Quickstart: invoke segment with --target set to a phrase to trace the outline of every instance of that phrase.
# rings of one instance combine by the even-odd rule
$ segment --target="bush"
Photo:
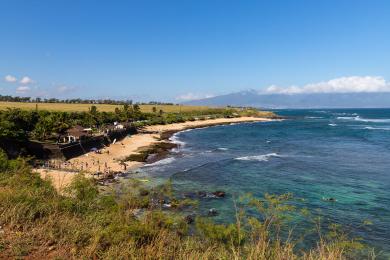
[[[236,222],[231,224],[215,224],[210,219],[198,218],[194,227],[189,228],[181,215],[154,209],[151,204],[152,200],[163,200],[167,198],[178,207],[192,205],[191,201],[175,199],[171,182],[147,192],[146,188],[138,185],[140,191],[144,196],[131,192],[119,196],[115,193],[99,193],[96,183],[80,174],[74,180],[64,194],[59,194],[52,186],[49,180],[42,180],[39,175],[32,173],[24,160],[15,160],[7,161],[5,156],[0,152],[1,171],[0,194],[0,222],[7,236],[0,236],[0,258],[14,258],[26,256],[30,258],[85,258],[156,259],[333,259],[355,259],[360,257],[356,253],[363,249],[362,244],[357,240],[350,240],[338,225],[334,225],[318,239],[318,244],[311,249],[301,250],[295,248],[296,241],[292,240],[289,236],[284,239],[283,232],[290,232],[286,223],[289,214],[295,214],[300,212],[289,203],[292,198],[291,194],[279,195],[267,195],[261,200],[248,195],[240,200],[237,207]],[[257,210],[261,217],[246,217],[245,209]]]

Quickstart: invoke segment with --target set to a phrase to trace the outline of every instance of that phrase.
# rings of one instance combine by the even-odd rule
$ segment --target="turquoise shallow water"
[[[279,194],[291,192],[297,197],[304,198],[305,202],[296,202],[297,206],[306,206],[314,212],[320,211],[326,222],[340,223],[347,228],[351,235],[362,237],[366,243],[383,252],[381,257],[388,258],[390,251],[390,109],[355,109],[353,110],[281,110],[276,112],[282,115],[289,116],[289,120],[270,122],[241,124],[206,128],[187,131],[176,134],[173,138],[180,146],[169,158],[142,168],[142,173],[160,180],[171,178],[177,195],[187,192],[224,190],[229,195],[223,199],[202,199],[197,214],[205,214],[209,208],[216,208],[220,213],[214,220],[221,222],[233,221],[233,198],[249,192],[260,197],[266,192]],[[360,227],[364,220],[371,220],[374,224],[369,227]],[[336,203],[324,202],[323,197],[332,197],[337,199]]]

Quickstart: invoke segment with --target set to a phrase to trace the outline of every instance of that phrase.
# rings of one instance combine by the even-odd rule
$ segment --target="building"
[[[91,136],[92,134],[92,129],[90,128],[85,128],[79,125],[77,125],[71,128],[66,131],[66,136],[63,136],[64,140],[64,143],[68,143],[80,141],[79,140],[84,137]]]

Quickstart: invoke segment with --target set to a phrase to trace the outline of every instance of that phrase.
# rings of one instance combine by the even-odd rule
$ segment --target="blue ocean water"
[[[170,157],[142,168],[142,174],[153,176],[155,180],[171,178],[177,195],[187,192],[224,190],[228,194],[227,198],[202,200],[197,210],[197,214],[204,214],[209,208],[216,208],[220,214],[214,218],[218,222],[226,222],[233,221],[234,212],[232,199],[249,192],[261,198],[265,193],[281,194],[289,192],[305,201],[295,202],[316,212],[320,211],[326,222],[342,224],[355,237],[362,237],[367,244],[376,248],[377,252],[382,251],[382,257],[389,258],[390,246],[390,109],[352,109],[348,110],[278,110],[278,114],[290,117],[282,121],[251,123],[212,127],[179,132],[171,138],[181,146]],[[368,227],[361,224],[367,219],[374,224]],[[323,198],[335,198],[338,202],[326,202]]]

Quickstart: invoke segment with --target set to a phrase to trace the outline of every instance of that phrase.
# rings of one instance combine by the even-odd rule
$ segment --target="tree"
[[[132,119],[133,119],[134,115],[134,112],[133,107],[128,104],[124,104],[123,107],[123,120],[121,121],[128,121]]]
[[[17,127],[15,123],[7,120],[0,120],[0,139],[15,139],[19,141],[22,141],[26,139],[27,137],[25,131],[23,131],[23,129]]]
[[[36,139],[41,140],[45,140],[51,134],[53,127],[53,122],[50,117],[41,117],[35,127],[33,135]]]
[[[138,104],[134,104],[133,106],[133,110],[137,113],[141,112],[140,111],[140,106]]]
[[[97,116],[98,111],[97,107],[94,105],[92,106],[91,106],[89,111],[91,115],[95,116],[96,114]]]

